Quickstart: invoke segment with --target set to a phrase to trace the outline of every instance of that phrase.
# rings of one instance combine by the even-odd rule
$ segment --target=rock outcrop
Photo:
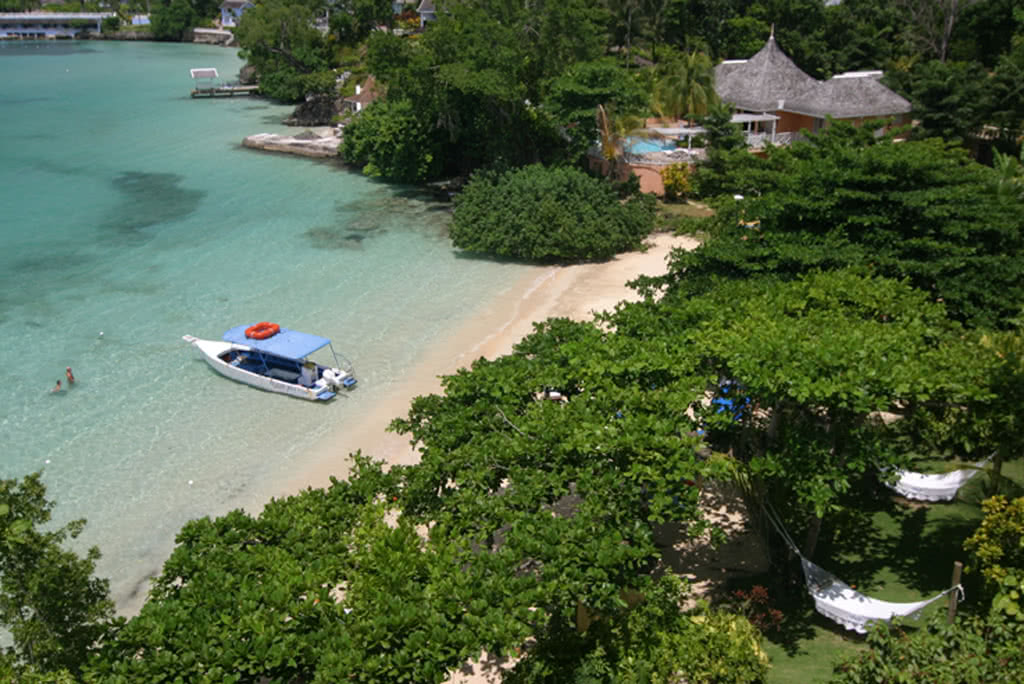
[[[243,146],[251,148],[277,152],[282,152],[318,158],[337,156],[341,140],[335,129],[324,129],[319,132],[306,130],[295,136],[288,136],[266,133],[257,134],[246,137],[243,141]]]
[[[328,95],[309,95],[305,101],[297,106],[292,115],[283,122],[287,125],[307,127],[316,126],[329,126],[333,124],[335,118],[341,110],[342,99]]]
[[[227,30],[200,28],[193,28],[193,42],[225,46],[230,46],[237,45],[233,33]]]
[[[259,76],[255,67],[246,63],[239,72],[239,83],[243,85],[257,85]]]

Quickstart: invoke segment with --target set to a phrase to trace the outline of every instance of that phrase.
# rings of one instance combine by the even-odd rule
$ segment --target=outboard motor
[[[325,369],[322,374],[322,377],[332,389],[337,390],[344,388],[349,389],[356,384],[356,379],[350,374],[339,369]]]

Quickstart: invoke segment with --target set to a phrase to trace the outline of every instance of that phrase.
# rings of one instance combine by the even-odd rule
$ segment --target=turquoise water
[[[676,149],[676,145],[675,141],[667,140],[643,139],[629,138],[630,146],[630,151],[634,154],[643,154]]]
[[[287,131],[279,122],[292,109],[249,98],[191,100],[189,68],[216,66],[223,81],[234,79],[241,64],[233,50],[197,45],[110,42],[6,43],[0,45],[0,281],[0,477],[11,478],[41,469],[60,521],[83,517],[90,521],[82,541],[102,548],[101,574],[111,577],[114,596],[122,607],[136,602],[172,548],[174,535],[190,518],[260,504],[285,476],[302,466],[316,442],[351,423],[435,341],[523,273],[522,267],[458,258],[445,234],[448,207],[356,175],[332,163],[246,150],[239,145],[245,134]],[[181,339],[183,333],[216,339],[230,326],[262,320],[328,336],[355,365],[361,387],[326,406],[265,393],[216,377]],[[48,392],[70,364],[78,379],[73,388],[58,394]]]

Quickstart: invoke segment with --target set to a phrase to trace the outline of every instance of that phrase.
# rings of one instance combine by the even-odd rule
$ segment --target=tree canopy
[[[291,102],[299,100],[308,93],[322,91],[325,79],[316,77],[317,72],[327,71],[331,63],[330,49],[322,34],[313,26],[313,11],[302,3],[283,0],[271,0],[249,8],[243,15],[234,32],[242,49],[241,54],[259,73],[262,92],[275,99]],[[334,78],[327,78],[326,82],[333,88]]]
[[[450,234],[455,246],[469,251],[536,262],[566,262],[607,259],[618,253],[638,249],[644,239],[653,229],[653,201],[649,196],[637,195],[622,203],[611,184],[571,168],[534,165],[501,173],[484,171],[477,172],[457,198]]]
[[[47,499],[40,472],[20,480],[0,480],[0,624],[10,631],[14,646],[5,650],[7,657],[32,672],[40,673],[40,679],[59,678],[79,673],[91,651],[116,625],[113,602],[109,599],[109,581],[94,577],[95,564],[101,555],[95,546],[83,558],[65,548],[66,542],[77,538],[84,529],[85,520],[76,520],[54,529],[50,525],[54,503]]]
[[[763,160],[741,151],[734,153],[724,174],[711,167],[698,171],[697,184],[704,193],[740,193],[745,199],[726,203],[710,225],[717,238],[690,254],[680,254],[671,268],[672,287],[691,292],[707,289],[719,278],[745,278],[766,275],[788,278],[817,269],[856,267],[871,273],[904,280],[944,302],[951,316],[971,326],[1000,327],[1020,310],[1024,295],[1018,255],[1024,243],[1021,208],[1019,204],[994,201],[997,181],[992,171],[970,160],[964,151],[936,139],[906,142],[872,138],[870,130],[836,124],[825,132],[786,148],[773,148]]]

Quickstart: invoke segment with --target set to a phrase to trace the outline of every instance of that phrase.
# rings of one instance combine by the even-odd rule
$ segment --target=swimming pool
[[[677,149],[675,141],[658,139],[647,139],[631,137],[627,138],[629,151],[633,154],[645,154]]]

